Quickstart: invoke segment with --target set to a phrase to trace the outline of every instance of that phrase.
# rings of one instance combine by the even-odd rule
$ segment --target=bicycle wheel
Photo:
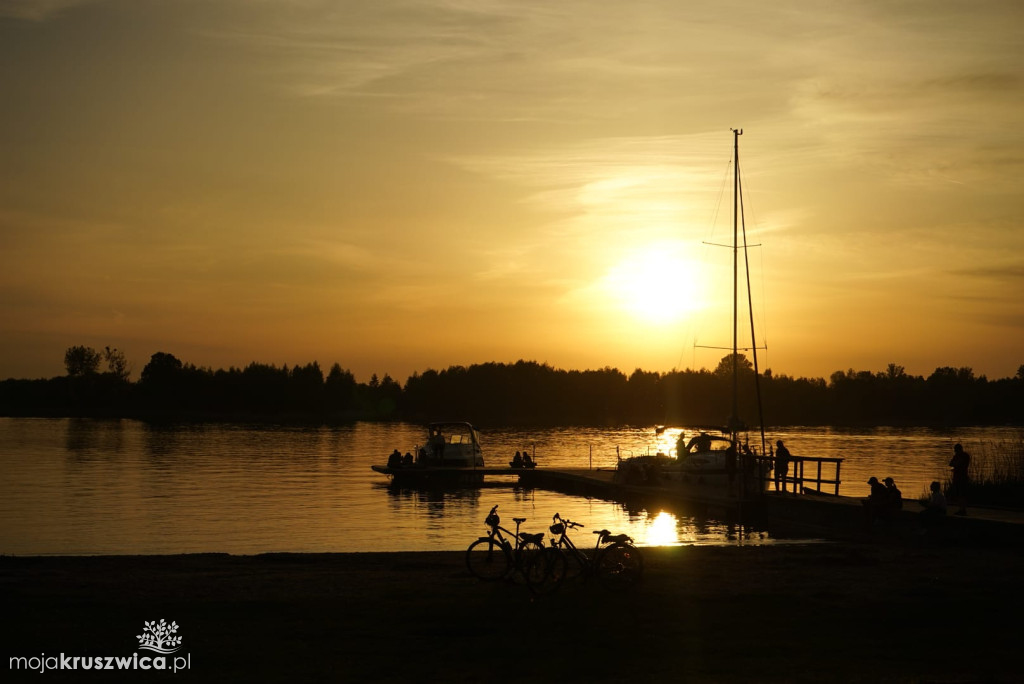
[[[617,542],[602,549],[595,561],[595,573],[602,585],[612,589],[624,589],[633,586],[642,579],[643,571],[643,558],[639,549],[631,544],[622,542]]]
[[[512,564],[511,558],[499,542],[487,537],[476,540],[468,548],[466,554],[466,563],[470,573],[482,580],[492,581],[500,579],[508,575],[511,570]]]
[[[566,561],[565,554],[558,548],[550,547],[532,555],[524,570],[527,585],[531,592],[538,595],[550,593],[556,590],[564,579],[566,574]]]
[[[565,562],[565,577],[570,580],[576,580],[586,575],[588,571],[588,560],[585,554],[577,549],[563,549],[563,554]]]
[[[536,555],[543,553],[544,548],[541,544],[534,542],[524,542],[515,553],[515,561],[516,569],[525,575],[527,566],[531,563]]]

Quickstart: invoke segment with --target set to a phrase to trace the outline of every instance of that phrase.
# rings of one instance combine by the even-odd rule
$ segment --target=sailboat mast
[[[732,360],[733,398],[732,415],[730,421],[730,432],[736,432],[739,426],[738,391],[738,280],[739,229],[739,162],[738,139],[742,133],[742,129],[731,129],[734,134],[734,199],[733,216],[734,222],[733,261],[733,351]]]

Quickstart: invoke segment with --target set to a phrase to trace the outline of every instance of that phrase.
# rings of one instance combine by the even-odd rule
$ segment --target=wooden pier
[[[915,499],[904,499],[902,510],[896,511],[888,520],[876,522],[869,526],[861,498],[825,493],[824,484],[838,492],[838,462],[835,478],[823,478],[820,463],[813,468],[814,478],[805,479],[806,465],[815,459],[803,459],[787,478],[788,492],[774,491],[771,481],[766,481],[764,490],[749,493],[740,498],[724,489],[683,482],[631,484],[616,481],[615,469],[517,468],[506,467],[460,468],[430,468],[428,483],[469,476],[487,485],[487,479],[517,477],[519,485],[622,502],[629,501],[658,502],[703,507],[709,510],[729,513],[782,525],[824,538],[872,537],[916,539],[925,535],[919,515],[922,508]],[[972,507],[966,517],[952,515],[953,509],[940,524],[940,530],[927,530],[930,540],[937,536],[952,541],[1018,546],[1024,544],[1024,511]],[[413,481],[428,473],[414,468],[396,469],[374,466],[375,471]]]

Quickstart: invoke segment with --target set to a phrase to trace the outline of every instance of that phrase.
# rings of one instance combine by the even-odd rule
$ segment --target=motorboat
[[[482,480],[484,463],[478,430],[470,423],[457,421],[438,421],[427,424],[427,436],[425,442],[403,455],[396,449],[385,465],[371,465],[374,471],[391,477],[395,482],[434,481],[476,482]]]

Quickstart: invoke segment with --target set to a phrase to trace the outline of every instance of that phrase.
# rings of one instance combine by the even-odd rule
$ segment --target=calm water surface
[[[761,544],[784,542],[768,531],[675,510],[652,509],[520,487],[512,481],[482,488],[437,492],[393,488],[368,466],[384,462],[391,450],[411,451],[425,440],[424,428],[418,425],[362,423],[341,427],[306,428],[219,424],[156,426],[134,421],[0,418],[0,554],[158,554],[192,552],[234,553],[399,550],[460,550],[483,531],[482,519],[495,503],[507,524],[515,516],[528,518],[524,531],[543,531],[555,511],[588,527],[627,532],[643,545],[688,544]],[[868,476],[893,476],[908,498],[926,490],[929,481],[943,477],[954,439],[972,445],[1020,438],[1019,430],[987,428],[942,432],[927,429],[855,431],[792,429],[771,434],[770,439],[784,439],[794,455],[842,456],[842,494],[864,495]],[[678,429],[657,436],[652,429],[493,430],[482,434],[485,458],[491,464],[506,462],[517,449],[529,448],[542,467],[614,467],[617,458],[671,450]],[[592,543],[585,530],[575,538],[583,545]]]

